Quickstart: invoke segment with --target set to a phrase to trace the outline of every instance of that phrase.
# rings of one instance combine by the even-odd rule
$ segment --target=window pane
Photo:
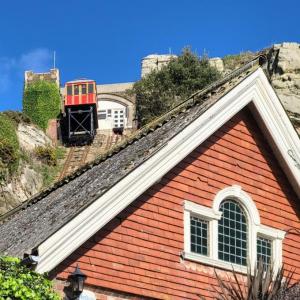
[[[231,263],[242,265],[247,265],[247,224],[245,215],[243,210],[241,206],[234,200],[229,199],[221,203],[220,209],[222,213],[222,217],[218,223],[218,244],[219,248],[218,251],[218,255],[219,259],[227,261]]]
[[[271,263],[272,247],[272,241],[268,239],[261,237],[258,236],[257,239],[257,262],[258,264],[261,259],[265,269],[266,268],[269,267]]]
[[[79,86],[78,85],[74,85],[74,95],[79,95]]]
[[[86,94],[87,88],[86,84],[84,84],[81,86],[82,90],[82,94]]]
[[[106,110],[100,110],[98,114],[98,119],[106,119]]]
[[[72,86],[68,85],[70,86],[67,86],[67,95],[72,95]]]
[[[88,84],[88,93],[93,93],[94,91],[93,84]]]
[[[192,216],[190,220],[191,247],[191,252],[193,252],[204,255],[208,255],[208,222],[200,219],[196,217]]]

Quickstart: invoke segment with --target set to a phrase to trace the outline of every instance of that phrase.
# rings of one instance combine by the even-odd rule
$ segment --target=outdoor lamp
[[[84,288],[84,281],[85,281],[87,276],[81,271],[78,265],[77,264],[75,271],[69,275],[70,285],[71,291],[74,298],[75,299],[77,299],[80,295],[82,292]]]

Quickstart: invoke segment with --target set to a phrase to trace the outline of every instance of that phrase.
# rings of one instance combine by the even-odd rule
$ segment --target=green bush
[[[57,118],[60,112],[60,96],[59,89],[55,83],[44,81],[38,81],[28,85],[24,90],[23,103],[23,112],[37,125],[41,128],[45,130],[47,127],[49,120]]]
[[[35,154],[39,160],[40,160],[44,163],[50,166],[54,166],[57,164],[57,160],[56,149],[50,146],[42,147],[44,146],[39,146],[35,148]]]
[[[58,300],[61,298],[53,290],[52,283],[43,275],[37,273],[20,264],[20,260],[16,258],[8,257],[0,257],[0,300],[14,299],[27,300]]]
[[[167,65],[162,67],[160,71],[153,71],[139,81],[135,83],[131,92],[137,96],[137,116],[140,124],[143,125],[172,108],[187,98],[193,93],[204,88],[204,87],[220,78],[220,74],[215,68],[210,65],[207,56],[199,57],[188,48],[185,48],[177,58],[173,58]]]
[[[19,162],[20,157],[19,144],[17,136],[14,122],[6,115],[4,113],[0,113],[0,181],[6,178],[8,174],[11,174],[17,170]]]

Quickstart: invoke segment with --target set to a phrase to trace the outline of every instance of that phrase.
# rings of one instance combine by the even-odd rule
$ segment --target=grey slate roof
[[[109,153],[91,164],[84,167],[71,176],[56,184],[2,217],[2,223],[0,227],[0,253],[14,256],[23,257],[23,253],[29,253],[93,202],[134,169],[140,165],[163,147],[170,140],[198,117],[229,91],[256,70],[259,66],[258,58],[243,67],[205,89],[194,94],[185,102],[140,130],[135,135],[116,147]]]

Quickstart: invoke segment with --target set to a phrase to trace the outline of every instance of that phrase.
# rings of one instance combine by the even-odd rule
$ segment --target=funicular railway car
[[[98,126],[97,113],[97,96],[96,83],[94,80],[80,79],[81,80],[70,81],[65,84],[64,109],[63,110],[64,120],[63,124],[65,141],[69,143],[86,143],[92,141],[96,133],[96,130]]]

